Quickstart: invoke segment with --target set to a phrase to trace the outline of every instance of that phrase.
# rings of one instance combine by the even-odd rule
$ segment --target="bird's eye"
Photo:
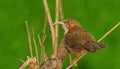
[[[69,25],[73,22],[70,21],[67,21],[66,24]]]

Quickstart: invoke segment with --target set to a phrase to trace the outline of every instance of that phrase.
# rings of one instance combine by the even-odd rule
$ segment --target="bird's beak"
[[[64,26],[66,25],[62,22],[57,22],[52,25],[60,24]]]

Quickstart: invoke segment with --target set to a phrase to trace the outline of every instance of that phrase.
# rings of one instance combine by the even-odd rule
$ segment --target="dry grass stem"
[[[44,42],[47,36],[46,35],[46,26],[47,20],[47,16],[45,16],[44,26],[43,33],[43,39],[42,37],[43,41]]]
[[[33,26],[32,28],[33,35],[33,39],[35,50],[36,54],[37,64],[40,65],[39,60],[38,51],[36,42],[34,32]]]
[[[31,38],[29,29],[27,21],[24,23],[26,23],[26,27],[28,38],[29,43],[30,53],[31,57],[33,57],[32,48]]]
[[[42,64],[43,60],[43,56],[42,49],[41,47],[40,58],[40,64]]]
[[[45,51],[44,46],[44,44],[41,39],[39,34],[38,33],[38,38],[40,45],[41,46],[44,59],[45,62],[47,62],[48,58]]]
[[[120,22],[118,23],[105,34],[96,42],[99,42],[105,38],[107,36],[119,26],[120,26]]]
[[[44,42],[47,36],[46,33],[46,26],[47,20],[47,16],[45,16],[44,25],[43,31],[42,42]],[[42,64],[43,60],[43,56],[42,49],[41,47],[40,59],[40,64]],[[47,59],[46,58],[46,60],[47,60]]]
[[[25,61],[21,59],[17,59],[21,62],[24,63]]]
[[[52,24],[53,24],[53,23],[49,9],[48,5],[47,0],[43,0],[43,2],[45,9],[46,15],[48,19],[48,21],[50,28],[52,39],[52,44],[54,50],[54,48],[55,37],[54,28]]]
[[[69,69],[75,65],[83,56],[87,54],[87,51],[84,52],[80,55],[82,56],[76,57],[76,59],[72,61],[72,63],[65,69]]]
[[[55,26],[55,43],[54,47],[53,58],[56,57],[57,53],[58,45],[58,37],[59,35],[58,34],[59,30],[58,32],[58,27],[59,27],[57,23]],[[56,0],[56,17],[55,22],[59,22],[59,0]]]
[[[60,18],[63,22],[64,19],[64,16],[62,4],[62,0],[59,0],[60,5],[59,3],[60,7]]]

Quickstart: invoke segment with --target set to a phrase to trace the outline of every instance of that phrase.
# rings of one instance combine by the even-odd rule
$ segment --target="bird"
[[[85,30],[80,23],[73,19],[65,19],[67,20],[63,20],[62,23],[63,23],[62,26],[64,30],[64,38],[66,45],[67,46],[65,46],[69,53],[75,54],[76,56],[80,56],[80,54],[82,51],[93,52],[94,52],[99,49],[104,48],[106,48],[104,47],[106,46],[101,43],[96,41],[93,35]]]

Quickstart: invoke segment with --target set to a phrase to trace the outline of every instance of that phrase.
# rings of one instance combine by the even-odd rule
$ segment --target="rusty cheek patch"
[[[78,26],[80,26],[78,24],[74,23],[70,24],[69,27],[68,25],[69,31]]]

